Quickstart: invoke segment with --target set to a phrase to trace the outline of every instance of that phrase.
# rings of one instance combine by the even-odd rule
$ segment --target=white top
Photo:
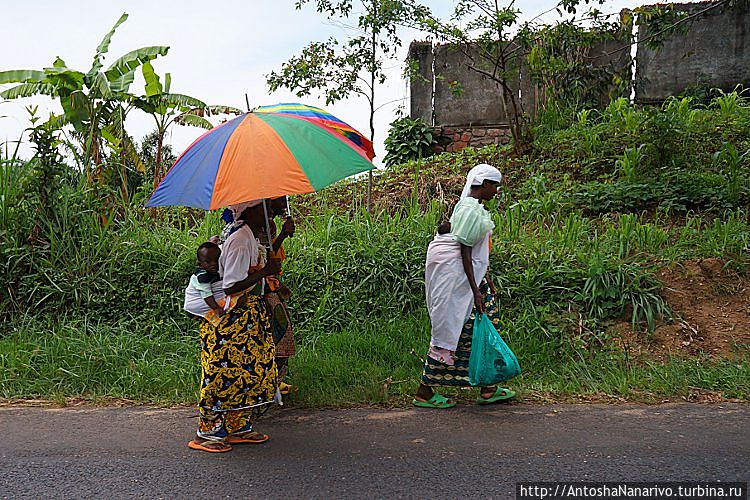
[[[183,308],[186,311],[197,316],[204,317],[211,309],[206,302],[201,291],[192,285],[192,279],[185,291],[185,295]],[[220,280],[210,284],[211,291],[214,298],[217,302],[225,298],[225,294],[223,288],[223,282]]]
[[[260,251],[262,247],[250,228],[246,224],[238,229],[228,237],[222,247],[222,251],[219,260],[219,273],[223,279],[223,287],[228,288],[248,277],[250,267],[256,266],[263,263]]]
[[[432,327],[431,346],[452,350],[456,349],[463,326],[470,316],[475,304],[470,285],[463,268],[461,253],[461,243],[472,247],[472,262],[475,279],[478,285],[487,273],[489,266],[489,247],[493,224],[489,215],[475,198],[467,198],[460,201],[454,210],[451,223],[456,225],[456,234],[451,233],[442,235],[436,235],[428,248],[425,271],[426,299]]]

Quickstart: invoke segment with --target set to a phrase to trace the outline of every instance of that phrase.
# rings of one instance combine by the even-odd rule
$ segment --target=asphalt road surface
[[[266,415],[255,428],[272,436],[265,445],[238,445],[228,454],[209,454],[188,449],[186,443],[194,433],[195,411],[190,409],[107,408],[0,408],[0,498],[514,498],[516,481],[654,481],[658,480],[743,481],[750,480],[750,406],[735,404],[708,405],[675,404],[655,406],[623,405],[510,405],[487,407],[461,407],[452,411],[366,409],[331,411],[283,409]]]

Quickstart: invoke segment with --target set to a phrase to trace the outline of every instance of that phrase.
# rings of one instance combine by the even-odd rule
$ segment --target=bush
[[[387,153],[384,159],[385,165],[389,167],[405,163],[411,160],[414,160],[431,157],[433,153],[432,149],[435,144],[432,130],[425,122],[420,119],[413,119],[406,117],[393,121],[388,136],[385,141],[385,148]]]

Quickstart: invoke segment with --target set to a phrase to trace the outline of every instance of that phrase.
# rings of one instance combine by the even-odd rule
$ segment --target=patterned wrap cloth
[[[429,386],[471,386],[468,373],[469,359],[471,352],[474,320],[476,311],[474,311],[464,325],[460,335],[458,345],[455,351],[441,350],[437,351],[431,348],[427,356],[421,379],[422,384]],[[487,315],[499,332],[500,317],[496,303],[487,281],[483,278],[479,288],[484,297],[484,302]]]
[[[234,298],[237,302],[220,320],[217,326],[205,319],[200,326],[202,372],[199,407],[198,436],[205,439],[220,441],[233,434],[239,434],[251,431],[254,421],[267,410],[275,395],[277,387],[277,370],[275,362],[275,346],[267,312],[258,296],[249,292]]]

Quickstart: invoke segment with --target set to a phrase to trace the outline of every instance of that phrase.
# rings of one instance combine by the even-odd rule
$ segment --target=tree
[[[214,114],[242,114],[241,110],[227,106],[207,105],[201,100],[184,94],[170,93],[171,81],[171,75],[166,73],[163,85],[150,62],[145,62],[142,66],[142,71],[145,81],[145,96],[133,98],[133,103],[135,107],[149,114],[154,118],[156,124],[155,135],[156,151],[153,165],[154,187],[158,185],[166,173],[163,160],[164,138],[169,128],[174,124],[193,126],[209,130],[214,125],[205,118]]]
[[[361,0],[357,2],[350,0],[298,0],[295,5],[298,10],[308,3],[314,4],[317,12],[324,14],[331,20],[346,22],[353,15],[355,4],[360,12],[357,18],[356,35],[341,43],[332,37],[326,41],[313,42],[302,50],[300,55],[293,57],[283,64],[279,72],[273,71],[267,77],[267,83],[272,91],[282,88],[290,89],[300,98],[317,92],[324,96],[327,104],[331,104],[354,95],[364,97],[369,105],[370,140],[374,142],[375,136],[374,117],[378,108],[376,98],[377,87],[385,82],[384,62],[393,58],[401,43],[397,30],[403,24],[413,24],[430,11],[413,0]],[[367,211],[372,209],[372,170],[368,176]]]
[[[105,143],[117,150],[120,155],[137,155],[135,146],[124,131],[124,123],[133,96],[127,92],[133,82],[135,72],[140,65],[167,54],[169,46],[152,46],[136,49],[118,58],[104,70],[103,60],[108,51],[110,42],[117,28],[129,17],[124,13],[97,46],[91,68],[86,72],[70,69],[62,58],[57,57],[51,66],[40,70],[13,70],[0,72],[0,84],[15,83],[20,84],[0,92],[0,98],[12,99],[42,94],[58,99],[64,111],[63,121],[74,128],[74,136],[81,145],[81,162],[95,178],[103,166],[104,155],[102,149]]]

